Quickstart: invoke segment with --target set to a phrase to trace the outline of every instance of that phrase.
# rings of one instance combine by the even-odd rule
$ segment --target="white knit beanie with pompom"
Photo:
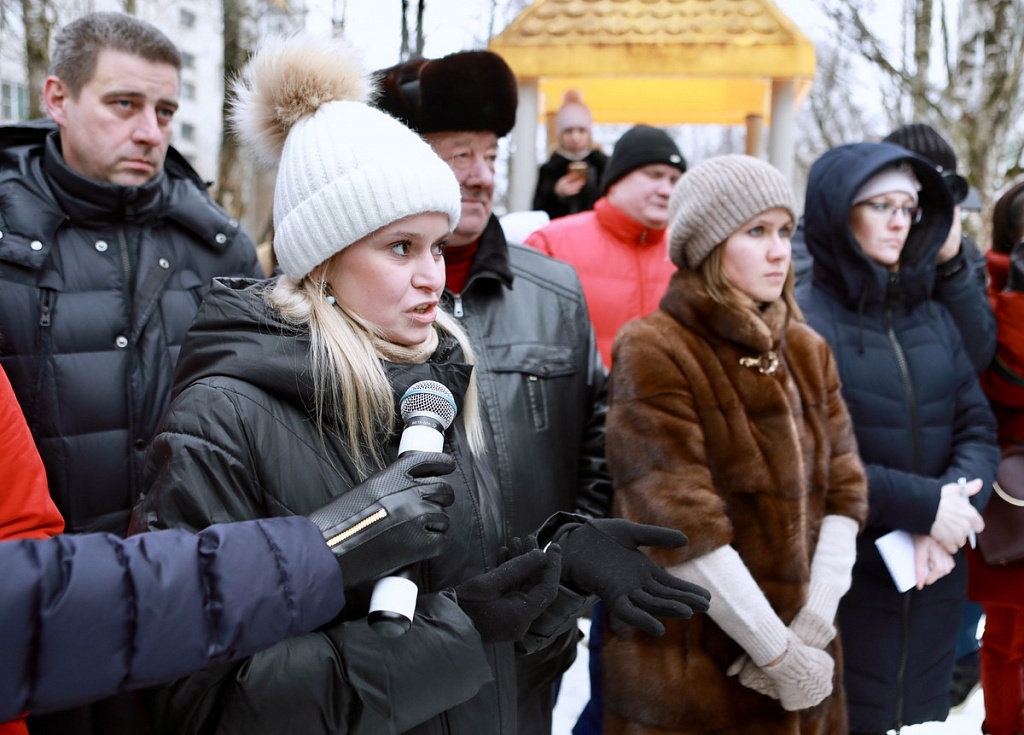
[[[347,45],[338,40],[296,36],[264,41],[233,86],[232,122],[240,137],[263,163],[278,163],[273,211],[275,230],[273,246],[283,273],[298,280],[335,254],[377,230],[407,216],[427,212],[446,213],[453,231],[461,213],[460,189],[452,170],[419,136],[397,120],[367,104],[372,92],[368,78]]]

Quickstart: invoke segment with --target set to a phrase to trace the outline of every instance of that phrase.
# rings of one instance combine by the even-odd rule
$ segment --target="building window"
[[[179,20],[180,26],[184,28],[190,28],[194,27],[196,20],[196,15],[190,11],[185,9],[180,10]]]
[[[184,82],[182,85],[182,98],[186,100],[194,100],[196,97],[196,89],[195,84],[188,82]]]
[[[28,118],[28,91],[25,85],[14,83],[5,82],[0,85],[0,121],[10,122],[23,120]]]
[[[182,140],[187,141],[194,141],[195,137],[195,129],[194,125],[187,123],[181,123],[181,136]]]
[[[181,56],[182,58],[182,64],[184,68],[192,69],[195,68],[195,62],[196,60],[194,55],[190,53],[186,52],[182,52]]]

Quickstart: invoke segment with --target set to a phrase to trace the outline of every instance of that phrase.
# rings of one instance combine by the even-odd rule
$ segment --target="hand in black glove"
[[[1006,290],[1017,292],[1024,292],[1024,239],[1013,247],[1010,254],[1010,264]]]
[[[457,467],[454,459],[443,453],[411,452],[310,515],[309,519],[320,528],[328,545],[337,557],[346,588],[379,578],[414,563],[435,557],[442,552],[446,533],[450,523],[444,509],[454,502],[453,488],[440,477],[449,474]]]
[[[563,548],[562,581],[602,599],[610,611],[621,620],[655,636],[664,635],[664,626],[655,617],[688,619],[695,612],[705,612],[709,607],[710,593],[702,587],[677,578],[658,566],[636,547],[641,546],[680,547],[687,543],[687,537],[679,531],[657,526],[640,524],[624,519],[590,519],[582,523],[569,523],[559,528],[554,538]]]
[[[546,551],[539,550],[535,537],[527,540],[513,539],[508,548],[503,549],[502,557],[507,559],[493,570],[471,578],[455,587],[458,604],[473,621],[484,642],[518,641],[525,635],[530,625],[557,597],[561,568],[561,549],[555,544],[549,545]]]

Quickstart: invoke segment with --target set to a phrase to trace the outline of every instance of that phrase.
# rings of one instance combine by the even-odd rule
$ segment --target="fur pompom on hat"
[[[372,88],[349,47],[339,40],[299,36],[264,41],[232,87],[235,95],[231,117],[235,130],[263,163],[278,164],[274,200],[274,249],[284,274],[299,280],[322,262],[371,233],[404,217],[425,212],[446,213],[453,231],[461,213],[460,188],[449,166],[435,154],[428,144],[399,121],[367,104]]]
[[[592,126],[592,115],[588,107],[583,102],[579,90],[571,89],[565,92],[562,105],[556,113],[555,122],[556,133],[560,136],[565,130],[572,128],[583,128],[589,131]]]
[[[761,159],[744,155],[725,155],[707,159],[684,174],[677,183],[669,202],[669,257],[678,267],[696,270],[713,250],[728,239],[743,224],[762,212],[777,208],[785,208],[796,221],[794,195],[788,182],[779,170]]]
[[[501,57],[491,51],[461,51],[438,59],[412,61],[379,71],[375,75],[381,84],[381,94],[375,103],[379,108],[401,119],[419,133],[463,131],[490,131],[500,138],[508,134],[514,125],[518,99],[517,83],[514,73]]]

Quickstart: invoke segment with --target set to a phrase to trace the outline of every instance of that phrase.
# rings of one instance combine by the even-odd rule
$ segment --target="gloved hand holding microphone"
[[[328,544],[339,558],[347,587],[378,579],[370,604],[369,624],[382,635],[393,638],[404,633],[411,624],[418,591],[407,570],[410,565],[439,556],[450,521],[443,510],[454,502],[454,490],[442,477],[456,469],[455,460],[442,453],[444,433],[454,420],[457,410],[453,395],[447,387],[434,381],[420,381],[409,388],[401,399],[400,408],[405,423],[397,461],[309,517],[321,528]]]

